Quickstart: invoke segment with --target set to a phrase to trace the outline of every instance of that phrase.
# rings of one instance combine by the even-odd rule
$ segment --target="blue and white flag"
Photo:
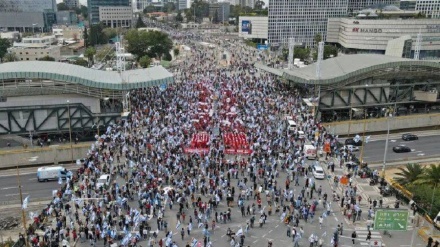
[[[178,220],[176,225],[176,229],[178,229],[179,228],[181,224],[180,220]]]
[[[368,143],[371,137],[372,136],[367,136],[365,140],[365,143]]]
[[[63,182],[62,183],[62,179],[63,178],[59,177],[58,184],[60,184],[60,186]]]
[[[239,236],[243,235],[243,229],[241,228],[236,232],[235,236]]]
[[[197,239],[194,238],[192,242],[192,247],[196,247],[198,243]]]
[[[23,200],[22,209],[26,209],[28,205],[29,200],[29,196],[28,196]]]

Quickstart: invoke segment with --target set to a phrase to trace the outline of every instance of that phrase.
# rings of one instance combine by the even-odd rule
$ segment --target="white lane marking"
[[[422,153],[418,153],[420,154],[417,154],[417,156],[424,156],[426,154]]]
[[[14,189],[18,187],[15,186],[13,187],[7,187],[0,189],[3,190]]]
[[[29,181],[37,180],[37,178],[30,178]]]
[[[21,194],[17,193],[15,194],[9,194],[3,195],[8,197],[11,196],[17,196]],[[30,193],[23,192],[25,193],[22,193],[22,195],[26,195]]]

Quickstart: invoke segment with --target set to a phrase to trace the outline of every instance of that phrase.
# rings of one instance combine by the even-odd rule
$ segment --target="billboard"
[[[242,33],[246,33],[250,34],[251,32],[251,22],[247,20],[243,20],[242,22],[241,29]]]
[[[257,44],[257,49],[260,50],[267,50],[268,49],[268,45],[262,44]]]
[[[378,209],[375,214],[374,225],[374,229],[377,230],[386,230],[401,231],[405,231],[407,230],[408,222],[408,218],[409,214],[408,210]]]

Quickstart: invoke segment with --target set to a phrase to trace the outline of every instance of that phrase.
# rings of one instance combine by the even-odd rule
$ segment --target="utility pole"
[[[26,218],[25,212],[23,206],[23,201],[22,188],[20,179],[20,175],[18,165],[17,168],[17,182],[19,190],[20,199],[22,215],[22,221],[24,230],[24,234],[25,242],[26,246],[29,246],[27,236]]]

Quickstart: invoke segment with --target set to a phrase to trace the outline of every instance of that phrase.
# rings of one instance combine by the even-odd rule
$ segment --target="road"
[[[27,168],[23,169],[20,169],[20,179],[22,186],[22,190],[23,198],[29,195],[30,197],[30,201],[52,199],[52,190],[59,189],[60,186],[57,181],[42,182],[38,182],[37,179],[36,172],[37,168]],[[19,190],[18,188],[17,173],[15,169],[13,170],[7,170],[1,172],[0,181],[0,205],[7,205],[20,203]],[[63,166],[70,170],[74,171],[76,165],[67,165]]]
[[[414,159],[432,156],[439,154],[439,150],[440,136],[427,136],[425,137],[419,137],[419,140],[411,141],[404,141],[400,138],[390,139],[388,145],[387,157],[387,161],[394,161],[410,159]],[[365,143],[363,159],[368,163],[375,163],[382,162],[384,157],[385,140],[379,140],[375,141],[372,141],[366,144]],[[409,153],[397,153],[393,152],[392,148],[399,145],[404,145],[409,147],[413,150]],[[360,156],[360,150],[357,155]]]

